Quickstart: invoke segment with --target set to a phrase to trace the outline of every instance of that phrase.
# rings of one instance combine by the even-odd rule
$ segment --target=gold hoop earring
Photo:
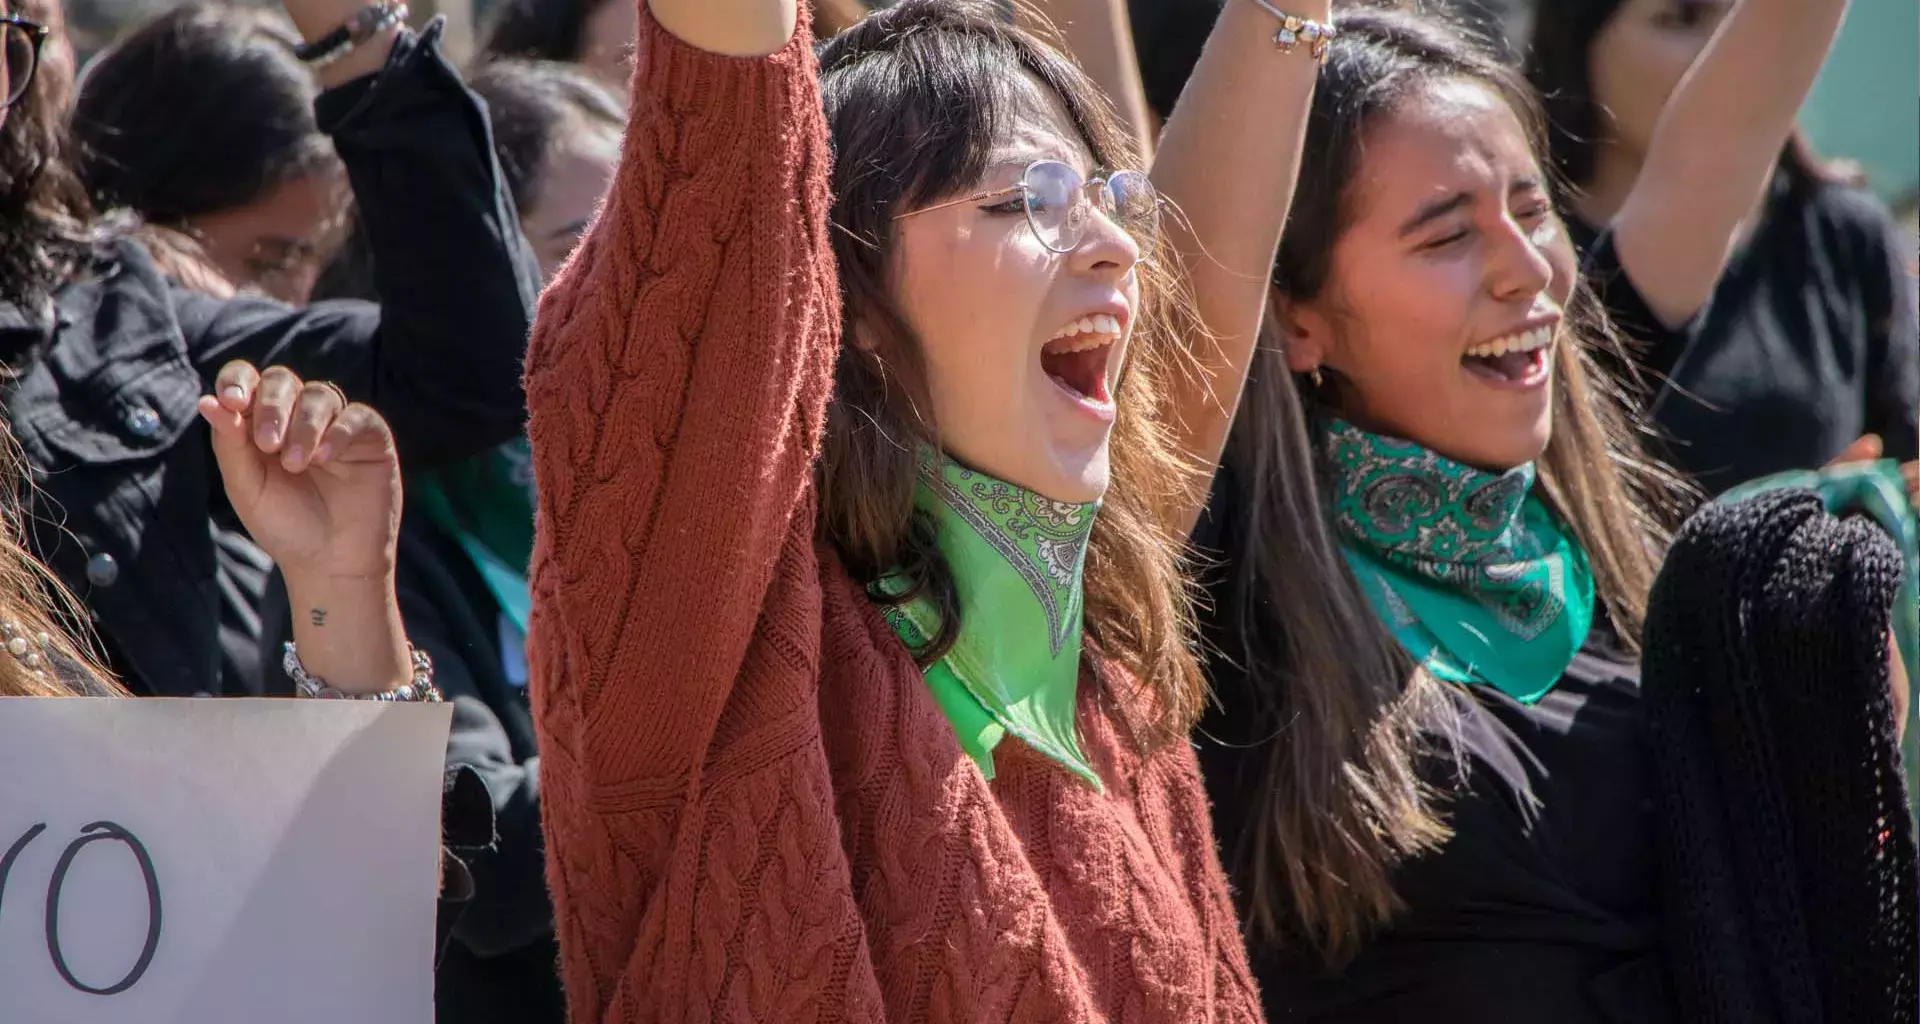
[[[1324,382],[1324,375],[1321,366],[1316,366],[1309,371],[1309,377],[1315,389],[1323,388]]]

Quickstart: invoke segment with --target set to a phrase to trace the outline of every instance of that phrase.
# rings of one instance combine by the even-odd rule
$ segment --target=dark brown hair
[[[1525,76],[1540,98],[1548,125],[1548,147],[1560,184],[1577,189],[1592,182],[1598,154],[1607,141],[1608,113],[1592,92],[1591,55],[1595,41],[1627,0],[1548,0],[1535,6],[1532,32],[1524,63]],[[1779,166],[1793,189],[1808,189],[1831,183],[1858,183],[1844,164],[1829,163],[1818,156],[1804,132],[1796,126],[1783,148]]]
[[[283,184],[332,169],[339,163],[331,142],[319,129],[312,107],[319,88],[311,70],[293,55],[300,38],[284,15],[214,2],[194,2],[172,8],[144,22],[91,62],[81,81],[70,122],[78,172],[97,208],[126,207],[150,223],[179,228],[200,215],[249,205]]]
[[[917,443],[936,440],[919,344],[893,295],[897,214],[977,186],[1000,128],[1011,114],[1016,77],[1029,74],[1057,94],[1099,166],[1137,168],[1139,156],[1095,87],[1068,58],[1003,20],[990,4],[904,0],[853,25],[821,49],[822,87],[833,150],[831,235],[844,297],[844,337],[819,471],[822,529],[856,578],[868,583],[898,566],[917,592],[931,595],[943,612],[943,632],[922,659],[936,658],[957,633],[959,621],[951,578],[934,542],[932,524],[913,510]],[[1146,690],[1146,717],[1132,720],[1146,742],[1184,736],[1201,709],[1204,685],[1191,650],[1187,592],[1178,567],[1169,519],[1174,502],[1192,480],[1159,420],[1161,385],[1188,321],[1166,260],[1148,259],[1140,265],[1142,307],[1118,393],[1119,411],[1111,442],[1111,483],[1090,540],[1086,569],[1086,632],[1090,648],[1131,671]]]
[[[1225,462],[1240,491],[1234,506],[1211,511],[1226,527],[1225,578],[1218,609],[1222,655],[1244,671],[1266,723],[1271,759],[1244,815],[1249,826],[1231,851],[1256,941],[1305,943],[1331,962],[1343,961],[1398,909],[1391,869],[1447,838],[1439,787],[1457,782],[1462,767],[1453,741],[1456,696],[1412,664],[1373,612],[1339,551],[1323,492],[1318,441],[1333,391],[1290,376],[1278,333],[1269,331],[1257,353]],[[1354,283],[1332,279],[1332,250],[1350,221],[1369,128],[1434,82],[1462,79],[1479,83],[1507,101],[1543,153],[1539,111],[1525,82],[1464,33],[1435,17],[1382,9],[1342,11],[1339,31],[1312,102],[1302,163],[1274,274],[1275,293],[1298,302],[1337,297]],[[1539,464],[1542,491],[1587,551],[1611,620],[1629,644],[1637,637],[1662,538],[1654,508],[1664,477],[1640,458],[1624,395],[1593,367],[1588,348],[1616,346],[1591,295],[1577,289],[1554,372],[1555,432]]]
[[[46,304],[55,288],[89,252],[92,246],[90,205],[67,155],[66,111],[72,96],[72,69],[66,62],[45,59],[57,43],[49,38],[43,53],[43,62],[22,98],[6,111],[4,127],[0,127],[0,296],[34,310]],[[22,0],[13,9],[22,16],[48,26],[57,22],[57,0]],[[0,357],[12,361],[19,353],[0,353]]]

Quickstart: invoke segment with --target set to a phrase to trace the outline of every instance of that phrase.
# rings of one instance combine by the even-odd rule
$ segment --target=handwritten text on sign
[[[447,707],[315,701],[0,698],[0,986],[8,1024],[56,1024],[273,1021],[277,1024],[424,1024],[431,1019],[432,962],[439,839],[440,768],[449,720]]]

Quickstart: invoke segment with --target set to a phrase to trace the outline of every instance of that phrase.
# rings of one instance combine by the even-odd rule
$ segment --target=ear
[[[1325,365],[1329,353],[1327,344],[1330,334],[1326,320],[1311,305],[1297,302],[1276,287],[1269,290],[1268,312],[1282,341],[1284,353],[1289,370],[1297,374],[1310,372]]]
[[[850,344],[861,351],[870,355],[876,351],[876,345],[871,332],[865,325],[864,321],[855,321],[849,327],[843,343]]]

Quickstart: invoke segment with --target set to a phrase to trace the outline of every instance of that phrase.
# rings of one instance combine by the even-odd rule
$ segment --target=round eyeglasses
[[[985,191],[899,214],[896,220],[957,205],[1020,194],[1029,225],[1042,244],[1055,253],[1069,253],[1079,245],[1095,208],[1123,230],[1146,252],[1152,250],[1159,233],[1160,199],[1146,173],[1124,170],[1085,180],[1072,167],[1057,161],[1041,160],[1027,166],[1020,181],[1005,188]]]
[[[11,107],[24,96],[36,72],[42,47],[50,32],[46,26],[16,15],[0,16],[0,35],[4,36],[4,49],[0,51],[4,58],[4,98],[0,100],[0,107]]]

